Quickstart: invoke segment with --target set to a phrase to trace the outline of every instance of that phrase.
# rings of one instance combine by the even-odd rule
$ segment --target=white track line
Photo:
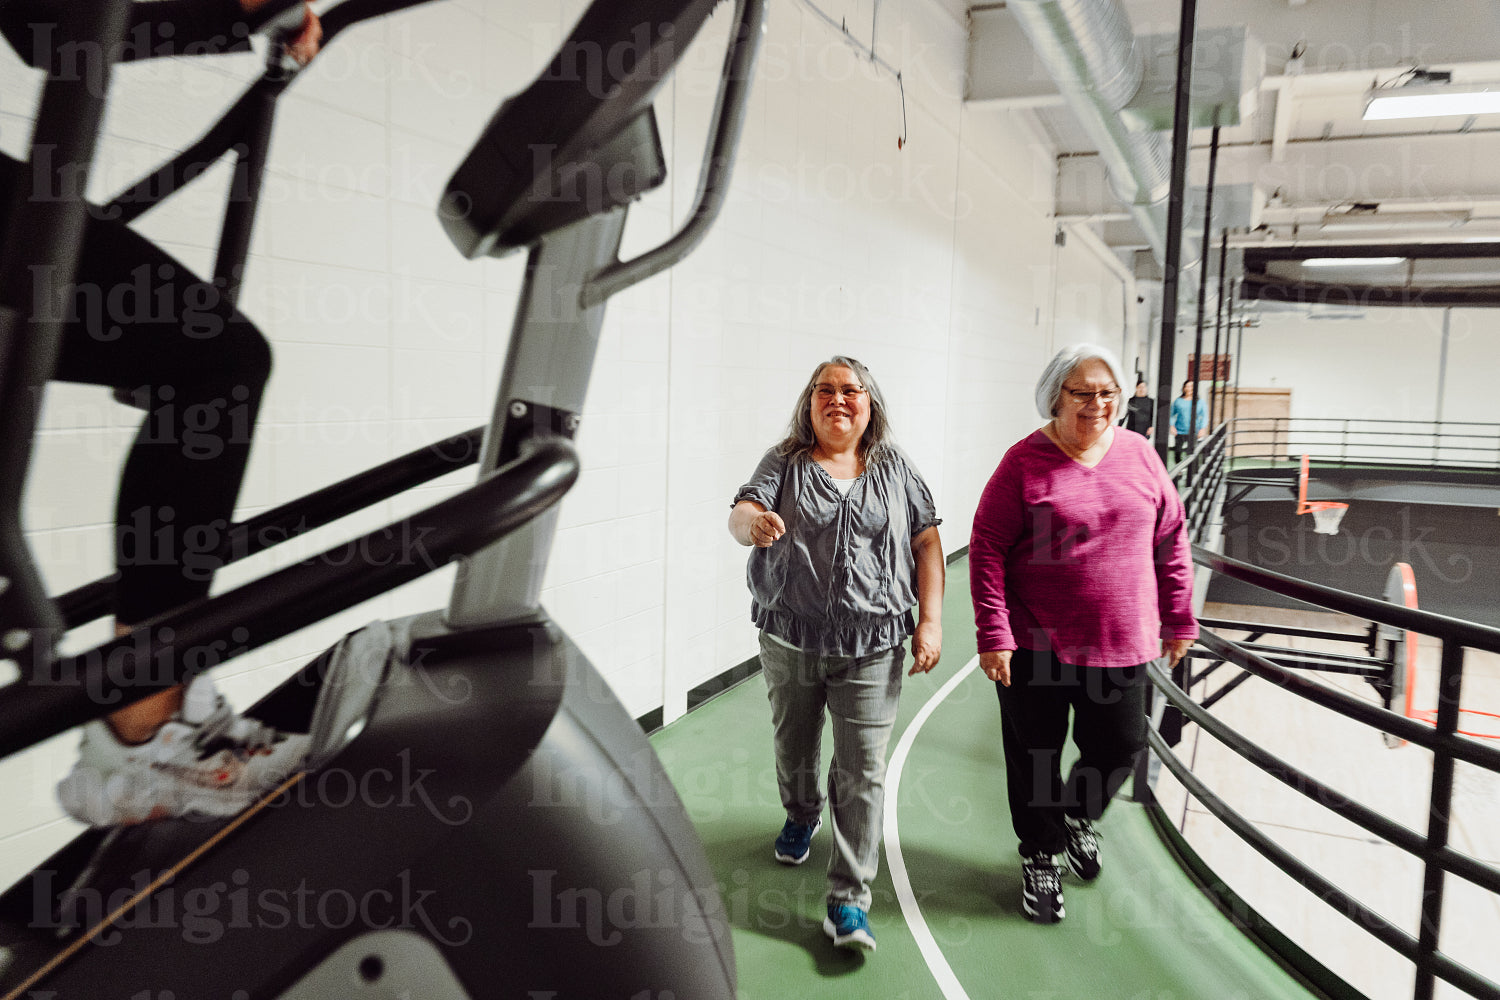
[[[898,902],[915,941],[946,1000],[969,1000],[969,996],[946,961],[921,912],[911,886],[899,839],[897,809],[900,778],[907,757],[920,729],[939,704],[977,667],[980,658],[976,655],[935,693],[930,697],[908,726],[893,753],[887,769],[883,832],[888,864]]]

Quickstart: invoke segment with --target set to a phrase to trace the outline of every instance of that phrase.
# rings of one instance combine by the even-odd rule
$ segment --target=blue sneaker
[[[829,903],[827,910],[827,916],[823,924],[824,931],[837,947],[855,948],[873,952],[877,947],[874,935],[869,926],[866,912],[858,907],[843,904]]]
[[[810,824],[799,823],[788,818],[776,839],[774,847],[775,859],[784,864],[799,865],[808,859],[812,837],[821,827],[821,818],[817,818]]]

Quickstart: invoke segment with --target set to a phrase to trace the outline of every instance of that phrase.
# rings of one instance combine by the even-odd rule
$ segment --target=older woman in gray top
[[[796,403],[788,436],[764,455],[750,481],[737,492],[728,528],[739,543],[755,547],[747,564],[754,622],[761,628],[761,661],[772,707],[778,785],[787,820],[775,843],[776,860],[798,865],[809,856],[811,839],[821,825],[820,746],[825,706],[833,720],[834,752],[827,783],[834,834],[829,866],[825,933],[839,946],[875,949],[867,917],[878,861],[886,750],[901,690],[905,638],[912,636],[912,674],[931,670],[940,656],[944,561],[931,492],[909,460],[891,443],[883,398],[865,366],[841,355],[817,367]]]

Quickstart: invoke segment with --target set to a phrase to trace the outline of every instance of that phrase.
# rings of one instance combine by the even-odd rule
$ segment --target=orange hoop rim
[[[1454,730],[1460,735],[1482,739],[1500,739],[1500,725],[1496,732],[1477,732],[1461,729]],[[1459,708],[1460,717],[1468,715],[1500,720],[1500,713],[1491,712],[1474,709]],[[1436,725],[1437,709],[1417,711],[1415,718],[1430,725]]]
[[[1309,454],[1302,454],[1301,459],[1298,487],[1296,514],[1301,515],[1307,514],[1317,510],[1326,510],[1339,508],[1346,509],[1350,506],[1346,503],[1333,501],[1307,501],[1306,494],[1310,469],[1310,458]]]

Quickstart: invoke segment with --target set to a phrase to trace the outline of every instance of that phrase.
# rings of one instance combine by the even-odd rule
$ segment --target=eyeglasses
[[[819,383],[814,386],[815,393],[820,400],[829,401],[839,395],[852,401],[856,400],[862,395],[866,393],[866,389],[860,386],[851,384],[839,386],[823,383]]]
[[[1084,391],[1065,388],[1064,391],[1071,396],[1074,401],[1082,405],[1086,405],[1096,398],[1103,404],[1108,404],[1115,401],[1120,395],[1119,386],[1110,389],[1094,391]]]

